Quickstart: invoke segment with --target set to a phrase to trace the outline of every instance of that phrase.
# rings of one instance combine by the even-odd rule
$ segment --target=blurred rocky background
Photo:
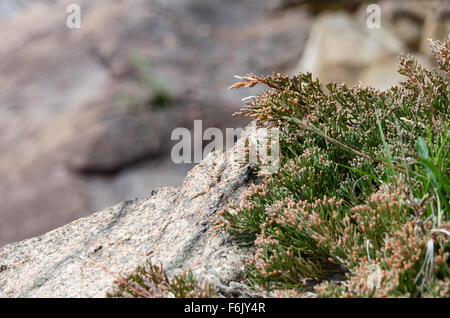
[[[174,165],[170,159],[171,133],[175,127],[192,128],[194,119],[203,119],[203,127],[243,127],[247,122],[230,115],[241,107],[240,99],[259,91],[227,91],[227,87],[234,82],[233,76],[247,73],[266,74],[274,71],[292,74],[309,71],[322,80],[371,85],[384,89],[402,79],[396,72],[398,55],[402,52],[413,53],[425,66],[430,64],[426,38],[443,38],[450,33],[450,9],[448,0],[423,1],[405,0],[378,1],[381,8],[381,29],[369,29],[366,24],[368,2],[356,0],[331,1],[323,0],[90,0],[65,1],[48,0],[0,0],[0,245],[37,235],[81,217],[124,200],[147,196],[158,186],[179,185],[192,165]],[[75,2],[81,6],[82,29],[70,29],[66,27],[67,5]]]

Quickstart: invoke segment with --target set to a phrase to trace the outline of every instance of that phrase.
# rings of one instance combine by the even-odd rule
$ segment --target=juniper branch
[[[356,155],[388,167],[391,165],[381,160],[354,149],[344,144],[333,138],[328,136],[323,132],[315,127],[312,127],[296,118],[291,117],[283,116],[283,119],[294,123],[300,126],[304,129],[314,133],[322,137],[344,149]],[[407,174],[405,170],[397,167],[392,167],[398,172]]]

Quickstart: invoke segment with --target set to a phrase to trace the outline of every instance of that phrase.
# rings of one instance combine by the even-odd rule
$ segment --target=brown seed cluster
[[[212,287],[207,282],[198,283],[191,272],[182,272],[181,274],[169,279],[165,271],[162,267],[150,263],[146,266],[138,268],[126,278],[120,277],[116,282],[112,293],[108,294],[108,297],[127,298],[164,298],[168,297],[185,298],[206,298],[215,297],[216,293]]]

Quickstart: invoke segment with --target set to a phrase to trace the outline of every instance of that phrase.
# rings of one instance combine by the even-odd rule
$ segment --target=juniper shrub
[[[222,211],[216,222],[215,231],[227,230],[239,243],[253,244],[257,252],[248,265],[247,276],[251,284],[271,290],[276,290],[283,295],[295,295],[306,286],[305,279],[314,279],[319,283],[315,289],[319,296],[348,297],[424,296],[429,297],[449,297],[450,282],[449,255],[450,250],[448,217],[450,193],[449,171],[449,106],[450,44],[448,40],[430,42],[431,49],[436,58],[439,69],[431,71],[424,69],[412,56],[400,56],[400,72],[406,79],[398,85],[383,91],[361,85],[350,87],[333,83],[324,86],[309,73],[291,77],[281,74],[274,74],[266,77],[249,74],[241,78],[231,89],[253,87],[259,83],[270,87],[267,91],[247,100],[244,108],[235,115],[254,118],[261,124],[280,128],[281,168],[276,174],[262,177],[259,183],[251,187],[240,204]],[[347,280],[339,284],[328,281],[328,271],[333,265],[347,271]]]

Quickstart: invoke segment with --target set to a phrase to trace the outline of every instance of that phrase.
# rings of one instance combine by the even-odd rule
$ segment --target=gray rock
[[[29,5],[32,1],[33,0],[2,0],[0,3],[0,23],[6,21],[18,13]]]
[[[189,172],[181,187],[168,187],[157,190],[148,199],[128,201],[76,221],[40,236],[16,243],[10,244],[0,249],[0,297],[104,297],[110,289],[115,278],[104,270],[102,265],[115,274],[128,273],[151,259],[152,263],[162,264],[171,275],[190,268],[199,279],[204,279],[221,288],[226,290],[240,283],[244,276],[245,262],[249,255],[250,250],[237,247],[226,233],[215,235],[210,231],[212,219],[225,207],[233,202],[238,203],[244,191],[251,183],[247,165],[232,158],[244,151],[245,140],[241,138],[232,149],[225,152],[212,152],[202,162]],[[254,123],[244,131],[244,136],[250,136]]]
[[[205,127],[242,127],[249,122],[237,121],[230,116],[240,107],[236,101],[255,92],[230,92],[225,89],[234,81],[233,76],[252,72],[256,74],[290,70],[300,58],[311,20],[310,16],[301,10],[291,10],[275,13],[265,10],[272,0],[223,1],[219,0],[77,0],[81,7],[82,29],[66,28],[67,5],[75,2],[71,0],[45,0],[19,1],[29,5],[22,6],[15,0],[0,0],[1,5],[15,8],[15,14],[6,20],[0,19],[0,74],[0,120],[0,199],[2,206],[0,213],[0,245],[38,235],[95,211],[144,194],[161,185],[180,185],[188,168],[174,165],[158,165],[159,169],[153,167],[168,155],[171,129],[175,126],[190,128],[194,119],[203,119]],[[172,108],[163,110],[150,109],[136,115],[119,101],[123,94],[141,98],[148,93],[132,61],[136,55],[152,64],[152,79],[164,81],[175,102]],[[162,173],[164,168],[167,176],[161,183]],[[139,174],[146,178],[134,178]]]
[[[383,26],[388,28],[412,50],[421,52],[422,54],[431,55],[428,44],[428,39],[444,39],[450,32],[450,2],[446,0],[430,0],[426,1],[418,0],[399,0],[393,1],[387,0],[383,0],[378,3],[381,7]]]
[[[313,76],[318,78],[326,83],[332,81],[349,85],[355,84],[362,80],[367,85],[375,85],[379,88],[386,88],[396,83],[400,78],[392,64],[396,62],[396,58],[403,51],[403,44],[385,28],[371,30],[348,13],[340,12],[323,14],[314,23],[303,56],[298,65],[296,73],[307,72],[312,72]],[[366,76],[365,72],[369,71],[369,75],[378,73],[370,72],[371,66],[378,67],[389,72],[382,72],[382,78]],[[389,66],[384,67],[385,63]]]

